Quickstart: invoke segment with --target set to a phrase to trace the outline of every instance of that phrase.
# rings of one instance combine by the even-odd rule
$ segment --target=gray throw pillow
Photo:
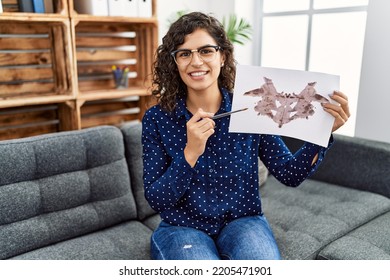
[[[269,172],[267,168],[261,160],[259,158],[259,165],[258,170],[259,168],[259,185],[260,187],[264,185],[268,177]]]

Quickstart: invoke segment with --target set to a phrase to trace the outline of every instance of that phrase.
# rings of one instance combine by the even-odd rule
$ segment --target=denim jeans
[[[221,259],[242,260],[258,260],[281,259],[280,253],[270,227],[264,215],[259,216],[251,216],[239,218],[231,222],[223,228],[217,236],[210,236],[203,231],[188,227],[180,227],[170,225],[162,221],[151,237],[151,253],[153,259],[162,260],[217,260]]]

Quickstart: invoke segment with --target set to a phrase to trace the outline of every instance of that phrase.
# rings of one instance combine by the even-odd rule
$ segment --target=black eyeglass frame
[[[175,50],[170,53],[173,58],[175,62],[175,63],[179,65],[176,60],[176,53],[180,52],[181,51],[187,51],[191,53],[198,52],[199,54],[199,51],[205,48],[210,48],[210,47],[215,49],[216,51],[217,52],[223,49],[221,47],[217,45],[206,45],[201,47],[200,47],[196,49],[190,50],[192,49],[179,49]],[[202,61],[204,60],[201,57]]]

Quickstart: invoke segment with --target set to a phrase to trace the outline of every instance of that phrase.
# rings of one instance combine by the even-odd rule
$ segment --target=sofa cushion
[[[141,136],[142,138],[142,124],[138,121],[132,121],[125,124],[121,126],[121,130],[124,136],[125,148],[125,152],[130,175],[132,184],[131,186],[134,194],[137,207],[138,219],[143,220],[152,215],[156,213],[150,206],[146,199],[144,194],[143,175],[142,145]]]
[[[337,240],[336,240],[324,248],[319,254],[319,259],[334,259],[341,260],[345,259],[358,260],[390,260],[390,211],[365,224]]]
[[[129,175],[124,153],[123,137],[119,129],[114,127],[104,126],[78,131],[63,132],[0,142],[0,210],[0,259],[8,258],[40,247],[107,227],[127,220],[136,218],[136,209],[134,199],[131,192]]]
[[[322,248],[370,220],[390,210],[390,199],[377,194],[357,190],[308,179],[297,188],[286,187],[278,182],[273,176],[269,176],[265,185],[260,190],[262,197],[263,210],[273,230],[283,258],[288,259],[315,259]]]
[[[138,221],[130,221],[82,236],[67,240],[62,242],[25,253],[17,256],[11,259],[48,260],[90,260],[143,259],[150,259],[150,238],[152,231]]]
[[[161,218],[159,214],[155,214],[150,216],[141,222],[144,224],[150,228],[150,229],[155,230],[159,225],[161,221]]]

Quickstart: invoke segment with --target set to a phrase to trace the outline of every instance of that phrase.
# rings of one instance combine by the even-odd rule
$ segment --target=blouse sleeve
[[[143,176],[144,182],[145,196],[152,208],[157,212],[161,212],[175,204],[183,195],[186,191],[192,179],[193,175],[196,171],[189,165],[185,159],[183,150],[174,159],[166,153],[160,135],[159,129],[151,114],[146,113],[142,121],[143,167],[144,174]]]
[[[294,155],[291,152],[285,144],[280,136],[272,135],[262,135],[259,152],[260,158],[274,177],[279,181],[287,186],[296,187],[300,184],[313,173],[314,173],[323,159],[327,151],[333,143],[333,136],[331,136],[327,147],[323,147],[312,143],[306,142],[303,145]],[[318,158],[314,164],[312,164],[314,158],[316,154],[318,154]]]

